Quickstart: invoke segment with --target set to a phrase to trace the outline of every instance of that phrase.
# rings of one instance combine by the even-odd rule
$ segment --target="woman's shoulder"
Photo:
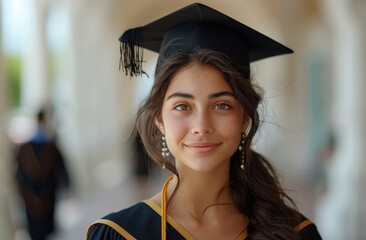
[[[149,234],[149,230],[156,228],[158,223],[160,225],[160,216],[145,202],[139,202],[129,207],[116,212],[111,213],[96,221],[90,225],[87,231],[87,239],[99,240],[110,239],[122,240],[127,239],[140,239],[145,234]],[[142,232],[141,229],[147,229]]]
[[[320,240],[322,239],[319,233],[315,224],[312,220],[308,219],[307,217],[300,213],[300,218],[298,223],[295,228],[295,229],[299,234],[301,240]]]

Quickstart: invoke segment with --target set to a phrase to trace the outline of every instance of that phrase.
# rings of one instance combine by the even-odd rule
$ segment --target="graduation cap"
[[[132,76],[146,74],[142,69],[143,55],[140,47],[159,53],[158,65],[162,58],[166,59],[174,53],[184,51],[192,51],[198,48],[202,48],[215,50],[224,53],[236,63],[242,67],[249,67],[251,62],[273,56],[284,54],[293,53],[293,51],[285,46],[230,17],[205,5],[198,3],[194,3],[165,16],[141,27],[133,28],[125,31],[119,39],[121,43],[121,54],[120,65],[126,74]]]

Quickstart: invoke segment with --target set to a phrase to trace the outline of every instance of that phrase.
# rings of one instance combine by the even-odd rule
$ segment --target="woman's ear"
[[[250,125],[251,120],[249,116],[247,114],[244,118],[243,124],[242,127],[242,132],[246,133],[249,125]]]
[[[158,117],[156,118],[155,119],[155,124],[161,132],[163,134],[165,134],[164,130],[164,126],[162,121],[161,118],[162,117]]]

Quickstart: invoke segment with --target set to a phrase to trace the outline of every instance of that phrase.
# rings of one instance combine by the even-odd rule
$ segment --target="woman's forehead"
[[[221,71],[214,67],[209,65],[196,64],[192,64],[178,70],[174,75],[171,80],[166,93],[177,91],[190,92],[195,92],[198,94],[208,92],[227,91],[232,92],[232,89],[224,77]]]

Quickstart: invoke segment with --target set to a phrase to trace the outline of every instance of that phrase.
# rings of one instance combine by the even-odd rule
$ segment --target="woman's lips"
[[[192,151],[196,153],[207,153],[212,151],[216,149],[221,143],[193,143],[184,145]]]

